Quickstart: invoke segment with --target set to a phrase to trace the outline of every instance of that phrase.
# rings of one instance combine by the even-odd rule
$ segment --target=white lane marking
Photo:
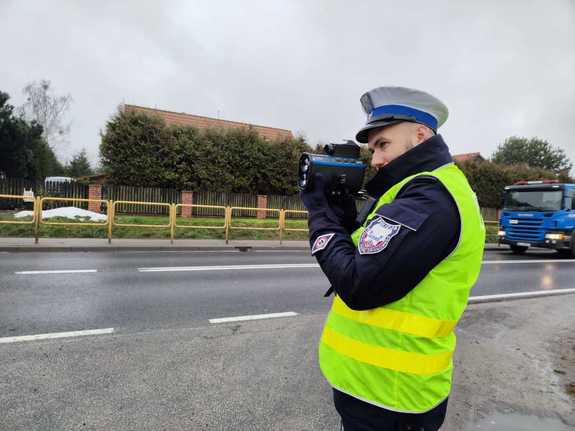
[[[252,252],[259,253],[309,253],[310,249],[308,248],[306,249],[298,249],[278,250],[252,250]]]
[[[168,253],[179,253],[183,254],[194,253],[239,253],[239,250],[161,250],[139,251],[121,250],[117,253],[134,254],[145,254]]]
[[[95,273],[99,271],[96,269],[87,269],[85,270],[50,270],[28,271],[23,271],[15,272],[15,274],[22,275],[27,275],[48,274],[58,274],[81,273]]]
[[[312,264],[275,264],[253,265],[233,265],[211,266],[198,266],[176,267],[162,267],[138,268],[138,272],[166,272],[189,271],[214,271],[237,270],[259,270],[282,269],[316,268],[320,266],[314,263]]]
[[[50,333],[31,335],[22,336],[6,337],[0,338],[0,343],[10,343],[28,341],[33,341],[49,339],[53,339],[73,337],[95,335],[110,334],[114,332],[114,328],[105,328],[103,329],[85,330],[68,332]]]
[[[575,259],[535,259],[531,260],[488,260],[481,262],[484,264],[518,264],[541,263],[575,263]]]
[[[252,315],[248,315],[232,317],[209,319],[209,322],[213,324],[220,323],[224,323],[242,321],[246,321],[266,319],[288,317],[293,317],[298,315],[298,313],[293,312],[289,312],[273,313],[266,314]]]
[[[241,251],[237,250],[180,250],[174,251],[170,250],[166,251],[164,250],[160,250],[159,253],[219,253],[238,253]]]
[[[199,271],[214,271],[237,270],[262,270],[285,269],[317,268],[320,266],[316,263],[309,263],[305,264],[273,264],[251,265],[231,265],[209,266],[162,267],[150,267],[138,268],[138,272],[176,272]],[[565,259],[538,259],[536,260],[493,260],[483,261],[482,264],[518,264],[541,263],[575,263],[575,260]],[[84,270],[53,270],[23,271],[15,272],[15,274],[22,275],[55,274],[92,273],[97,273],[98,269],[88,269]],[[239,253],[236,251],[224,251],[227,253]]]
[[[300,264],[272,264],[250,265],[231,265],[209,266],[196,266],[174,267],[156,267],[138,268],[138,272],[167,272],[190,271],[213,271],[236,270],[262,270],[285,269],[317,268],[320,266],[316,263]],[[561,259],[551,259],[549,260],[497,260],[483,261],[482,264],[517,264],[540,263],[575,263],[575,260]]]
[[[520,292],[516,293],[502,294],[479,296],[474,296],[470,297],[468,303],[470,304],[486,302],[494,302],[506,300],[511,299],[523,299],[547,296],[555,296],[560,295],[571,294],[575,293],[575,288],[571,288],[567,289],[558,289],[528,292]]]

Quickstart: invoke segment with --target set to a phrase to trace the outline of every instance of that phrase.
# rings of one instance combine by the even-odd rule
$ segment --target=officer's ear
[[[417,143],[419,144],[425,141],[430,138],[434,135],[433,131],[428,127],[422,124],[417,123],[413,123],[415,124],[416,134]]]

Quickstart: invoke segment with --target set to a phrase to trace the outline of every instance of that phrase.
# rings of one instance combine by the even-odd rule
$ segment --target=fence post
[[[257,195],[257,208],[267,208],[267,195]],[[257,219],[265,219],[267,215],[266,213],[268,213],[265,211],[257,211]]]
[[[108,226],[108,244],[111,244],[113,228],[114,211],[113,200],[108,200],[107,203]]]
[[[93,200],[101,200],[102,194],[102,184],[92,183],[88,187],[88,199]],[[101,213],[101,202],[97,202],[90,201],[88,204],[88,210],[97,213]]]
[[[226,207],[225,212],[225,239],[227,245],[229,242],[229,233],[231,221],[231,207]]]
[[[42,197],[38,196],[35,198],[34,205],[35,218],[34,227],[34,231],[35,243],[36,245],[39,241],[39,228],[40,220],[42,216],[41,203],[41,198]]]
[[[176,217],[176,204],[172,203],[170,206],[170,226],[171,244],[175,243],[174,242],[175,233]],[[186,207],[181,207],[184,208]]]
[[[279,233],[279,239],[280,245],[282,244],[283,236],[283,231],[285,227],[285,209],[281,208],[283,209],[280,209],[279,218],[279,226],[280,224]]]

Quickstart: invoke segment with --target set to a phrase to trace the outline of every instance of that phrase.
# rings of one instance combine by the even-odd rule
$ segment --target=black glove
[[[350,234],[354,232],[359,226],[357,222],[357,210],[355,200],[349,193],[344,193],[339,196],[328,198],[328,201],[330,206],[343,225]]]
[[[335,196],[331,196],[327,189],[325,179],[319,174],[315,174],[312,180],[311,187],[301,192],[300,196],[309,213],[309,220],[310,234],[312,234],[312,229],[323,227],[327,223],[334,223],[338,225],[343,226],[348,233],[352,233],[356,226],[357,211],[353,197],[348,193],[343,192]],[[323,221],[320,226],[320,220]]]
[[[310,214],[324,210],[330,206],[327,200],[326,189],[326,184],[323,178],[320,174],[316,174],[313,176],[309,187],[301,192],[300,196],[305,206]]]

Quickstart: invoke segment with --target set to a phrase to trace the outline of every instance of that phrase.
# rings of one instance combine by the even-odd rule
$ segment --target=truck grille
[[[506,239],[521,241],[543,241],[544,239],[545,231],[543,227],[543,217],[538,218],[534,217],[532,218],[517,218],[511,220],[517,220],[518,224],[509,224],[506,234]]]

